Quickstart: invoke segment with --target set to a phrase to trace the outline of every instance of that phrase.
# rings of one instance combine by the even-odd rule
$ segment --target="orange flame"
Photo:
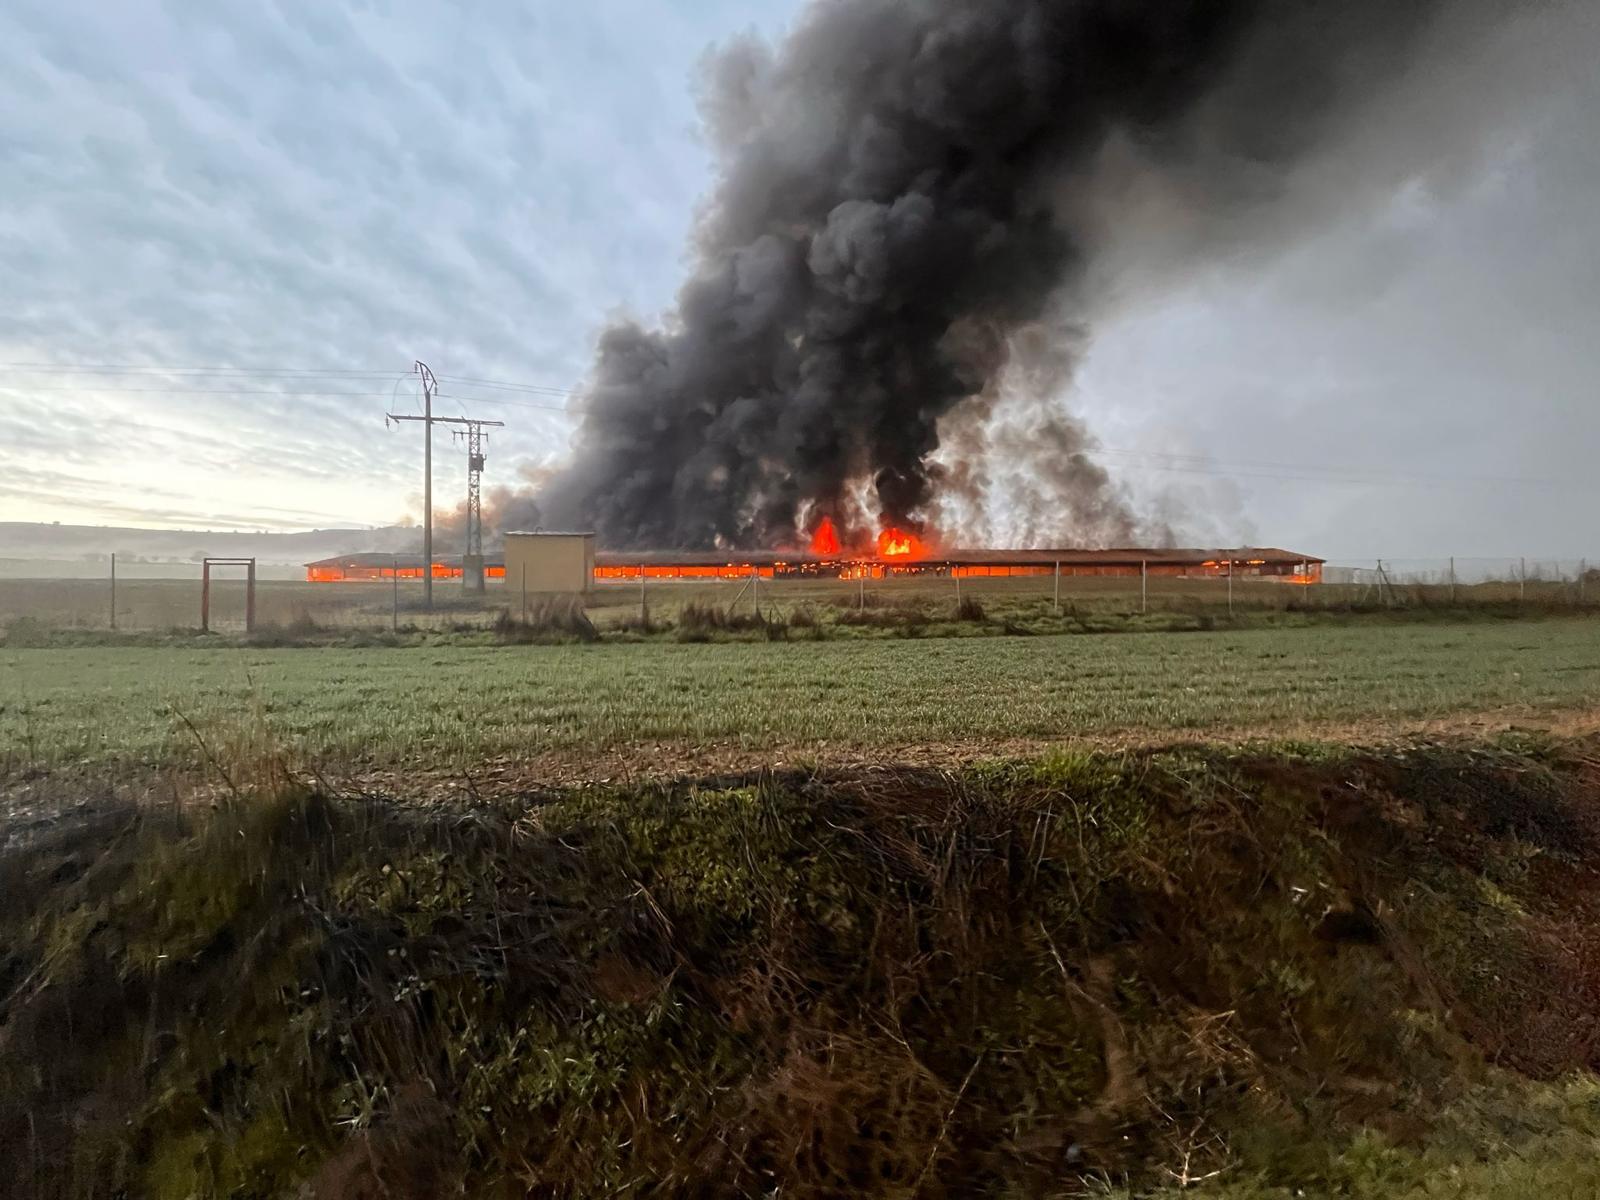
[[[841,545],[834,525],[830,517],[824,516],[814,532],[811,540],[810,549],[813,555],[826,558],[835,557],[840,553]]]
[[[878,553],[881,558],[902,557],[923,557],[926,553],[926,549],[920,538],[913,534],[891,526],[878,535]]]

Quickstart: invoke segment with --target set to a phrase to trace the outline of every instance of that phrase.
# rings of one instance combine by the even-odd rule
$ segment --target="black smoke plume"
[[[1093,458],[1093,441],[1018,369],[1019,347],[1044,339],[1076,350],[1094,313],[1087,286],[1106,213],[1107,148],[1180,181],[1203,229],[1210,209],[1230,216],[1271,199],[1289,167],[1397,80],[1436,19],[1459,5],[1448,0],[821,0],[777,51],[747,38],[711,58],[702,110],[721,165],[696,233],[696,267],[661,329],[620,322],[602,333],[572,462],[539,496],[552,523],[594,527],[609,546],[780,546],[801,543],[815,514],[826,511],[858,537],[881,523],[920,529],[981,500],[997,478],[960,460],[959,444],[983,436],[981,414],[1011,393],[1040,406],[1013,441],[1043,486],[1033,504],[1056,506],[1049,518],[1024,522],[1025,536],[1117,540],[1137,530],[1126,500]],[[941,452],[941,427],[955,438],[956,462]],[[1070,375],[1070,360],[1050,372],[1052,388]]]

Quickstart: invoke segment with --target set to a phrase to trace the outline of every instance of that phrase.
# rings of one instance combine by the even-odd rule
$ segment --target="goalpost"
[[[246,633],[253,632],[255,621],[256,597],[256,558],[245,558],[205,557],[203,561],[203,570],[201,600],[201,632],[209,632],[212,567],[246,567]]]

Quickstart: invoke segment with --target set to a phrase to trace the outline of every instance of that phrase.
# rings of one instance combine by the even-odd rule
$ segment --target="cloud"
[[[52,451],[58,466],[100,475],[106,495],[41,487],[30,509],[69,504],[71,518],[126,511],[151,454],[165,457],[173,475],[216,483],[181,508],[268,521],[272,490],[302,479],[354,522],[393,519],[419,486],[414,430],[383,435],[385,407],[414,408],[414,385],[393,386],[419,356],[441,375],[573,384],[587,367],[593,330],[619,305],[654,311],[675,287],[676,258],[707,168],[694,128],[689,80],[705,43],[738,20],[734,4],[678,5],[622,14],[613,6],[476,5],[470,14],[379,4],[208,6],[21,2],[0,13],[0,162],[9,195],[0,222],[0,271],[9,282],[0,361],[307,367],[393,371],[378,378],[137,377],[6,371],[0,398],[0,471]],[[557,414],[499,403],[516,395],[452,384],[456,405],[509,424],[492,444],[491,477],[512,478],[514,461],[548,459],[563,448],[569,425]],[[447,439],[439,439],[437,491],[448,496],[458,474]],[[370,393],[324,396],[247,394],[271,390]],[[169,497],[151,501],[151,522],[174,510]],[[13,487],[4,516],[19,511]]]
[[[690,83],[706,46],[757,20],[770,34],[800,2],[535,5],[508,1],[445,9],[385,2],[228,5],[14,1],[0,8],[0,277],[7,281],[0,361],[311,367],[388,372],[368,378],[125,377],[3,371],[0,408],[0,518],[278,526],[390,521],[414,503],[420,485],[416,429],[383,430],[385,408],[415,409],[406,367],[420,356],[441,375],[575,385],[591,365],[595,332],[618,310],[651,319],[672,300],[695,207],[713,182]],[[1112,476],[1184,524],[1340,556],[1589,553],[1595,557],[1593,457],[1600,444],[1600,343],[1591,328],[1600,306],[1600,151],[1592,134],[1600,99],[1591,70],[1597,5],[1550,0],[1539,8],[1579,16],[1561,46],[1536,38],[1484,69],[1474,113],[1431,111],[1421,96],[1392,116],[1424,139],[1483,116],[1498,130],[1489,145],[1441,155],[1402,190],[1323,213],[1312,236],[1291,242],[1243,227],[1229,256],[1144,287],[1137,253],[1181,254],[1181,229],[1124,244],[1115,317],[1098,328],[1073,406],[1088,416]],[[509,422],[491,441],[490,486],[564,453],[571,425],[559,415],[520,405],[553,399],[450,383],[470,414]],[[435,495],[452,504],[464,463],[440,437]]]

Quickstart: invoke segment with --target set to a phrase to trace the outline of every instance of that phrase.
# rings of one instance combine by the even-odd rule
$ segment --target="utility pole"
[[[413,371],[423,379],[424,414],[420,416],[405,414],[386,414],[386,422],[420,422],[424,424],[425,463],[423,572],[425,609],[432,611],[433,547],[432,463],[432,429],[435,424],[466,426],[469,452],[469,480],[467,545],[463,565],[463,580],[468,587],[474,586],[473,567],[476,563],[475,590],[483,590],[481,537],[481,472],[484,464],[482,428],[487,426],[502,427],[505,423],[498,421],[476,421],[463,417],[435,417],[432,413],[432,403],[437,391],[437,381],[426,364],[416,361]]]
[[[424,425],[424,453],[423,576],[424,608],[431,612],[433,606],[432,587],[433,548],[432,461],[432,429],[433,425],[432,402],[438,383],[429,367],[418,359],[413,366],[413,373],[420,377],[423,389],[424,413],[421,417],[386,414],[386,427],[390,421],[421,421]]]
[[[113,631],[117,628],[116,617],[116,553],[112,552],[110,558],[110,627]]]
[[[486,425],[503,426],[502,422],[473,421],[465,421],[465,430],[454,430],[457,440],[465,438],[468,448],[468,490],[466,547],[463,564],[463,584],[465,590],[482,593],[485,589],[482,536],[481,491],[481,474],[486,463],[485,448],[487,437],[483,430]]]

